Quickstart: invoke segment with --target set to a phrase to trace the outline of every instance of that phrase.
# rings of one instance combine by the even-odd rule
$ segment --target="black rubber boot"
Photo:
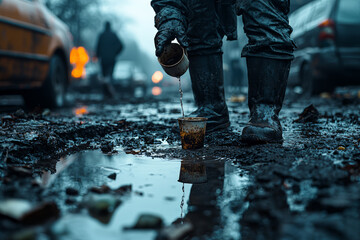
[[[280,143],[283,141],[282,132],[282,128],[278,117],[282,106],[286,90],[287,82],[291,61],[289,60],[280,60],[256,57],[247,57],[248,78],[249,82],[248,99],[248,103],[250,111],[250,116],[249,125],[243,129],[242,136],[243,141],[250,144],[273,143]]]
[[[208,118],[207,125],[207,132],[212,132],[218,130],[224,129],[230,126],[228,110],[225,99],[224,87],[222,54],[210,54],[212,55],[189,56],[189,67],[192,85],[192,88],[196,105],[199,108],[188,116],[193,117],[204,117]]]

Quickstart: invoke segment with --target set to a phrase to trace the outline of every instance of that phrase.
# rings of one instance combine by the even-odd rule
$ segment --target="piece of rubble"
[[[183,239],[187,236],[192,232],[194,227],[193,226],[191,223],[187,222],[188,223],[180,224],[174,224],[164,228],[164,229],[161,230],[156,238],[156,240],[179,240]]]
[[[10,238],[10,239],[15,240],[34,240],[39,239],[38,233],[36,228],[31,228],[29,229],[20,230],[13,234]]]
[[[2,117],[1,120],[2,124],[6,123],[7,122],[14,122],[15,120],[12,116],[8,115],[6,115]]]
[[[16,221],[26,224],[30,225],[34,225],[43,223],[49,220],[58,218],[60,212],[56,204],[52,202],[43,203],[34,207],[29,201],[21,199],[10,199],[0,202],[0,215],[5,216]]]
[[[60,211],[56,203],[52,202],[47,202],[37,206],[28,212],[23,215],[21,219],[21,222],[26,223],[24,224],[34,225],[43,223],[53,219],[57,219],[60,215]]]
[[[246,96],[242,95],[235,95],[230,98],[230,102],[235,103],[241,103],[246,101]]]
[[[317,122],[320,116],[320,114],[318,110],[312,104],[310,105],[304,109],[304,111],[300,114],[298,119],[294,120],[294,122],[298,123],[302,123],[313,122],[313,123]]]
[[[21,217],[27,212],[31,210],[32,206],[32,205],[29,201],[21,199],[6,199],[8,200],[1,201],[0,204],[0,215],[9,217],[9,218],[20,221]]]
[[[100,194],[109,193],[111,190],[111,188],[106,185],[103,185],[99,187],[92,187],[89,189],[91,192]]]
[[[113,174],[108,175],[108,178],[114,180],[116,180],[117,174],[115,173],[111,173]]]
[[[132,190],[132,185],[124,185],[120,187],[117,189],[113,191],[118,194],[123,195],[127,193],[130,193]]]
[[[26,166],[12,166],[8,167],[8,170],[10,174],[23,177],[27,177],[32,176],[32,169],[30,167]]]
[[[84,203],[85,206],[88,210],[90,215],[101,222],[106,224],[110,222],[111,218],[117,207],[121,204],[121,200],[115,196],[110,194],[91,194],[86,197],[85,196]]]
[[[161,217],[151,214],[143,214],[141,215],[140,215],[137,221],[133,227],[127,229],[159,229],[163,227],[163,221]]]
[[[27,116],[24,110],[22,109],[18,109],[14,114],[15,117],[20,118],[26,118]]]
[[[67,188],[66,189],[66,194],[70,196],[75,196],[79,195],[79,191],[78,190],[74,188],[69,187]]]

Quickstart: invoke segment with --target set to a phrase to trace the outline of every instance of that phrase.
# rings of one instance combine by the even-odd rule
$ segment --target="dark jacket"
[[[101,60],[103,64],[113,64],[115,61],[117,55],[122,51],[123,47],[123,45],[121,41],[115,33],[110,29],[106,29],[105,31],[101,33],[98,39],[97,43],[96,52],[96,56]]]
[[[244,24],[244,31],[248,39],[248,44],[243,48],[242,57],[262,57],[276,59],[293,59],[293,51],[296,46],[290,37],[292,29],[289,23],[287,15],[289,11],[289,0],[152,0],[151,4],[156,13],[155,20],[155,26],[158,28],[163,23],[169,20],[174,19],[181,21],[187,27],[188,43],[189,41],[188,53],[194,55],[213,54],[211,53],[221,52],[222,39],[225,34],[228,40],[234,40],[237,38],[236,33],[236,16],[241,14]],[[217,13],[209,15],[209,11]]]
[[[162,23],[168,20],[172,19],[176,19],[182,22],[187,27],[187,21],[188,5],[187,0],[152,0],[151,4],[154,9],[156,13],[155,22],[155,26],[158,27]],[[235,10],[233,6],[235,0],[215,0],[217,5],[217,11],[224,33],[227,37],[228,40],[237,40],[237,22]],[[200,1],[206,1],[202,0]]]

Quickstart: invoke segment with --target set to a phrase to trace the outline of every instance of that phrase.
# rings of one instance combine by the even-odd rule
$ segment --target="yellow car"
[[[0,94],[19,94],[23,95],[26,105],[33,106],[39,105],[45,107],[60,107],[64,105],[66,89],[71,80],[71,76],[70,52],[73,46],[72,37],[66,25],[55,16],[38,0],[0,0]]]

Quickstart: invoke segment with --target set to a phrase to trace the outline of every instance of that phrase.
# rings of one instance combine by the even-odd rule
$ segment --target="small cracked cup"
[[[179,77],[183,75],[187,70],[189,66],[189,62],[185,49],[180,46],[180,45],[175,43],[171,43],[164,48],[164,51],[158,59],[159,62],[162,67],[167,74],[173,77]]]
[[[206,129],[206,124],[207,118],[197,117],[186,117],[184,118],[179,118],[178,120],[179,124],[181,141],[183,150],[184,149],[198,149],[203,147],[204,146],[204,142]]]
[[[191,183],[193,184],[206,183],[208,179],[207,178],[206,167],[204,164],[200,163],[196,163],[182,162],[180,171],[179,180],[177,181],[184,183]]]

